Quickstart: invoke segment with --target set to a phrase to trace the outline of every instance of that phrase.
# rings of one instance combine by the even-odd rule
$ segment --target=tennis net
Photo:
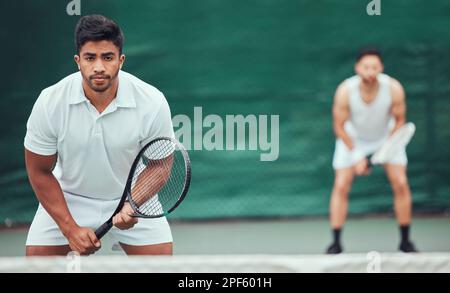
[[[355,273],[418,273],[422,272],[431,273],[450,273],[450,253],[422,253],[418,254],[380,253],[374,251],[366,254],[318,255],[186,255],[164,256],[138,256],[106,255],[80,257],[74,254],[70,254],[66,257],[35,257],[31,258],[19,257],[6,257],[0,258],[0,273],[34,273],[39,272],[62,273],[79,272],[83,273],[100,272],[128,272],[173,273],[302,273],[334,273],[338,272]]]

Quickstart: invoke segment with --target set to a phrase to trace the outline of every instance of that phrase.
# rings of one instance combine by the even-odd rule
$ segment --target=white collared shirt
[[[119,84],[116,97],[100,115],[95,108],[85,96],[82,86],[82,77],[80,71],[70,75],[54,85],[43,90],[35,103],[27,124],[27,131],[24,141],[24,145],[27,150],[40,155],[52,155],[57,153],[57,163],[53,172],[63,191],[83,196],[108,200],[120,198],[122,194],[131,165],[140,149],[148,142],[157,137],[174,137],[170,108],[164,96],[159,90],[128,73],[120,71],[118,76]]]

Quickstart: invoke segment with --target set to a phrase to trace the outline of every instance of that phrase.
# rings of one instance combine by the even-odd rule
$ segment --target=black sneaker
[[[330,245],[327,249],[326,254],[337,254],[342,253],[343,250],[340,244],[338,243],[334,243]]]
[[[419,251],[415,248],[415,247],[413,243],[409,241],[405,242],[402,242],[399,247],[399,250],[406,253],[414,253]]]

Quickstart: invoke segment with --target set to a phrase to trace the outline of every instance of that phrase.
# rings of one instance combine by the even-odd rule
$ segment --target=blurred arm
[[[345,83],[341,83],[337,89],[335,94],[333,106],[333,127],[335,135],[343,141],[348,148],[348,149],[352,150],[354,147],[353,143],[350,137],[345,130],[344,127],[345,122],[349,119],[350,115],[349,105],[349,101],[348,92]]]
[[[406,120],[406,112],[405,93],[401,83],[394,79],[391,79],[391,88],[392,100],[391,113],[395,120],[395,125],[391,133],[391,135],[398,129],[405,124]]]

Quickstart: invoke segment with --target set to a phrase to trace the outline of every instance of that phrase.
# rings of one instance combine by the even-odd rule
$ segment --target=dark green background
[[[260,162],[257,151],[190,151],[193,167],[193,183],[188,199],[171,217],[183,219],[230,217],[326,215],[333,176],[331,161],[334,145],[330,114],[333,94],[338,83],[353,74],[354,55],[361,46],[376,45],[384,52],[386,72],[402,81],[407,93],[408,118],[417,124],[417,134],[408,148],[410,181],[413,193],[415,211],[430,212],[444,212],[450,208],[450,152],[448,147],[450,139],[450,5],[449,1],[401,0],[382,0],[382,16],[368,16],[365,9],[370,0],[263,0],[241,1],[236,0],[148,1],[82,1],[82,15],[100,13],[112,18],[122,27],[126,37],[124,52],[127,56],[125,70],[164,91],[174,114],[192,115],[194,106],[202,106],[205,114],[275,114],[280,115],[280,158],[274,162]],[[76,70],[73,60],[73,29],[79,17],[66,15],[67,1],[10,1],[1,2],[1,26],[0,31],[2,67],[0,82],[0,221],[30,222],[38,204],[28,183],[23,158],[23,141],[26,121],[39,92]],[[357,179],[352,191],[350,209],[351,214],[392,212],[392,194],[381,169],[377,169],[372,177]]]

